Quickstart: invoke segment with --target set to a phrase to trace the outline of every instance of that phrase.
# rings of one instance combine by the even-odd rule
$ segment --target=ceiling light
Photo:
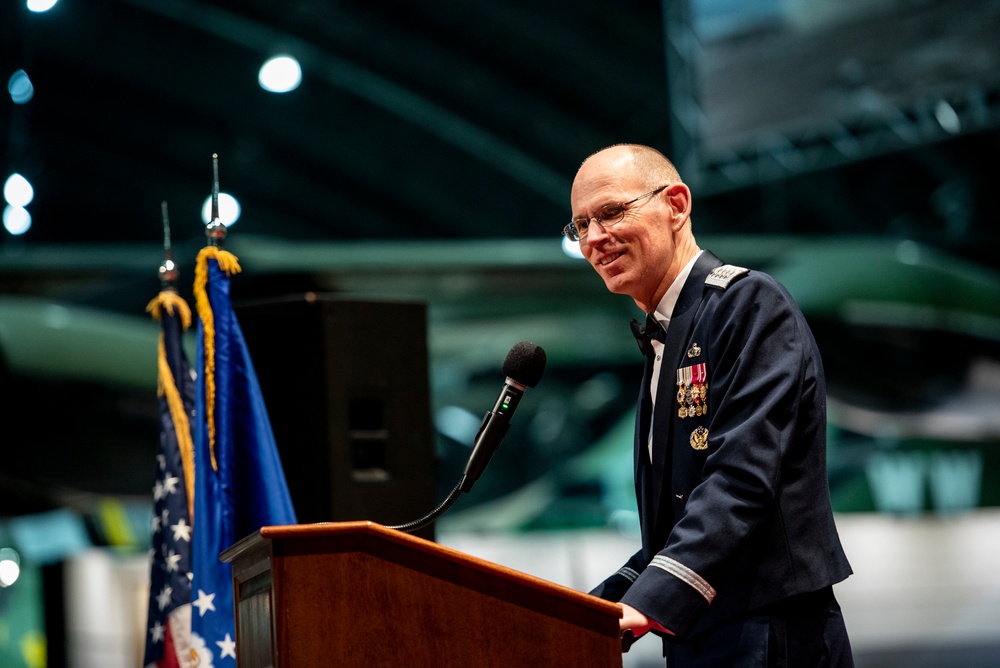
[[[299,86],[302,76],[301,68],[297,60],[289,56],[283,55],[273,57],[264,63],[259,72],[258,79],[260,86],[269,92],[280,93],[292,91]]]
[[[7,205],[2,214],[3,225],[8,232],[13,235],[20,235],[25,233],[31,226],[31,215],[25,208]]]
[[[4,185],[3,192],[5,201],[12,206],[17,207],[26,207],[33,199],[33,187],[27,179],[18,173],[14,173],[9,176]]]
[[[583,255],[580,249],[580,243],[577,241],[570,240],[567,236],[563,235],[562,240],[562,251],[568,256],[575,259],[582,259]]]
[[[20,559],[18,553],[12,548],[5,548],[0,549],[0,587],[6,587],[12,585],[18,579],[20,572]]]
[[[29,10],[36,13],[46,12],[54,7],[58,0],[27,0],[26,5]]]
[[[239,218],[241,214],[241,207],[238,201],[232,196],[226,193],[220,192],[218,195],[219,220],[227,227],[235,223]],[[212,198],[210,195],[205,201],[202,210],[202,220],[206,225],[212,222]]]
[[[8,79],[8,91],[12,100],[16,104],[25,104],[33,98],[34,89],[31,81],[27,74],[23,69],[19,69]]]

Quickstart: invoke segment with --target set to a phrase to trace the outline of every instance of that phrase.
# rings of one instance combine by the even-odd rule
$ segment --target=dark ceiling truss
[[[490,163],[495,169],[545,197],[553,198],[565,191],[568,177],[556,173],[521,150],[474,123],[449,111],[433,100],[351,61],[289,33],[225,10],[189,0],[126,0],[131,4],[187,24],[215,38],[231,41],[265,57],[273,54],[276,45],[295,55],[307,73],[320,76],[330,86],[350,93],[409,122],[457,149],[469,152],[472,156]]]
[[[803,173],[841,167],[891,153],[905,151],[1000,128],[1000,85],[988,86],[969,86],[951,99],[929,99],[905,108],[883,102],[878,110],[858,116],[853,122],[832,122],[826,127],[811,127],[801,132],[771,133],[745,149],[699,159],[699,186],[704,193],[715,193],[785,179]],[[954,114],[954,121],[961,130],[952,131],[939,120],[939,113]],[[947,104],[946,111],[939,112],[940,104]]]
[[[22,9],[6,8],[4,55],[35,74],[37,98],[22,108],[6,108],[10,164],[39,180],[30,238],[36,242],[154,241],[159,231],[160,203],[168,201],[179,240],[201,235],[196,215],[211,186],[211,154],[219,153],[221,187],[245,203],[241,231],[302,239],[369,239],[557,236],[567,209],[572,172],[588,152],[617,141],[639,141],[666,147],[667,133],[659,3],[647,0],[613,7],[600,3],[583,4],[569,16],[558,7],[526,2],[361,3],[296,0],[289,3],[174,0],[95,0],[94,6],[62,5],[50,16],[30,16]],[[300,90],[286,97],[265,93],[256,86],[256,68],[264,57],[283,51],[299,57],[306,75]]]
[[[776,127],[713,152],[705,150],[704,122],[707,113],[697,91],[697,72],[702,49],[694,28],[690,0],[664,3],[667,69],[671,103],[671,137],[677,163],[702,194],[715,194],[783,180],[801,174],[848,166],[879,156],[920,148],[961,137],[1000,129],[1000,77],[994,72],[989,80],[959,80],[910,98],[892,98],[867,85],[853,92],[846,107],[852,110],[850,116],[804,120],[786,127]],[[996,10],[983,18],[988,23],[997,23]]]

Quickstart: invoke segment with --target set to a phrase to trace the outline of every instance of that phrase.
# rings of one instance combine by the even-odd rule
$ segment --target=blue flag
[[[192,642],[204,666],[236,666],[234,611],[231,565],[220,561],[219,554],[241,539],[264,526],[296,524],[296,518],[261,391],[243,335],[231,306],[229,275],[241,271],[234,255],[214,247],[205,247],[199,254],[196,266],[195,291],[198,316],[195,451],[195,504],[192,597]]]
[[[158,348],[158,393],[161,431],[156,480],[153,489],[152,555],[147,630],[143,665],[170,668],[189,664],[182,658],[189,655],[191,585],[190,581],[192,541],[191,509],[193,477],[193,444],[190,424],[195,402],[195,387],[182,343],[182,332],[191,324],[191,312],[186,303],[173,291],[163,290],[146,308],[162,325]]]

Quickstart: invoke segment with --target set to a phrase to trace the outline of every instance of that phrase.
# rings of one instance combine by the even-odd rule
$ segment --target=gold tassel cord
[[[228,276],[241,271],[237,258],[233,254],[213,246],[207,246],[200,251],[196,261],[194,290],[197,311],[202,323],[203,330],[205,401],[210,453],[213,470],[219,471],[214,447],[216,434],[215,423],[215,400],[216,396],[215,377],[215,351],[214,347],[215,333],[214,316],[206,289],[208,278],[208,259],[215,259],[221,268]]]
[[[188,329],[191,325],[192,314],[187,302],[175,292],[171,290],[163,290],[154,298],[148,303],[146,309],[157,322],[161,321],[164,312],[171,316],[176,316],[180,317],[183,329]]]
[[[188,417],[168,363],[166,356],[164,337],[161,332],[158,351],[159,369],[158,396],[165,396],[174,426],[182,461],[182,466],[184,471],[189,513],[190,518],[194,519],[194,496],[195,490],[194,449]]]

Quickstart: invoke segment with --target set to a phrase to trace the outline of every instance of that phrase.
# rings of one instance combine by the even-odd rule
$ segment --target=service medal
[[[690,390],[690,367],[676,369],[676,383],[678,387],[676,397],[678,405],[678,417],[682,419],[688,417],[687,396]]]
[[[678,405],[678,417],[682,419],[692,417],[706,415],[708,411],[707,402],[707,371],[705,362],[676,370],[676,379],[677,389],[676,398]]]
[[[697,416],[707,415],[708,411],[707,400],[708,389],[707,380],[707,366],[703,363],[695,366],[693,374],[693,383],[695,399],[698,405],[695,412]]]

